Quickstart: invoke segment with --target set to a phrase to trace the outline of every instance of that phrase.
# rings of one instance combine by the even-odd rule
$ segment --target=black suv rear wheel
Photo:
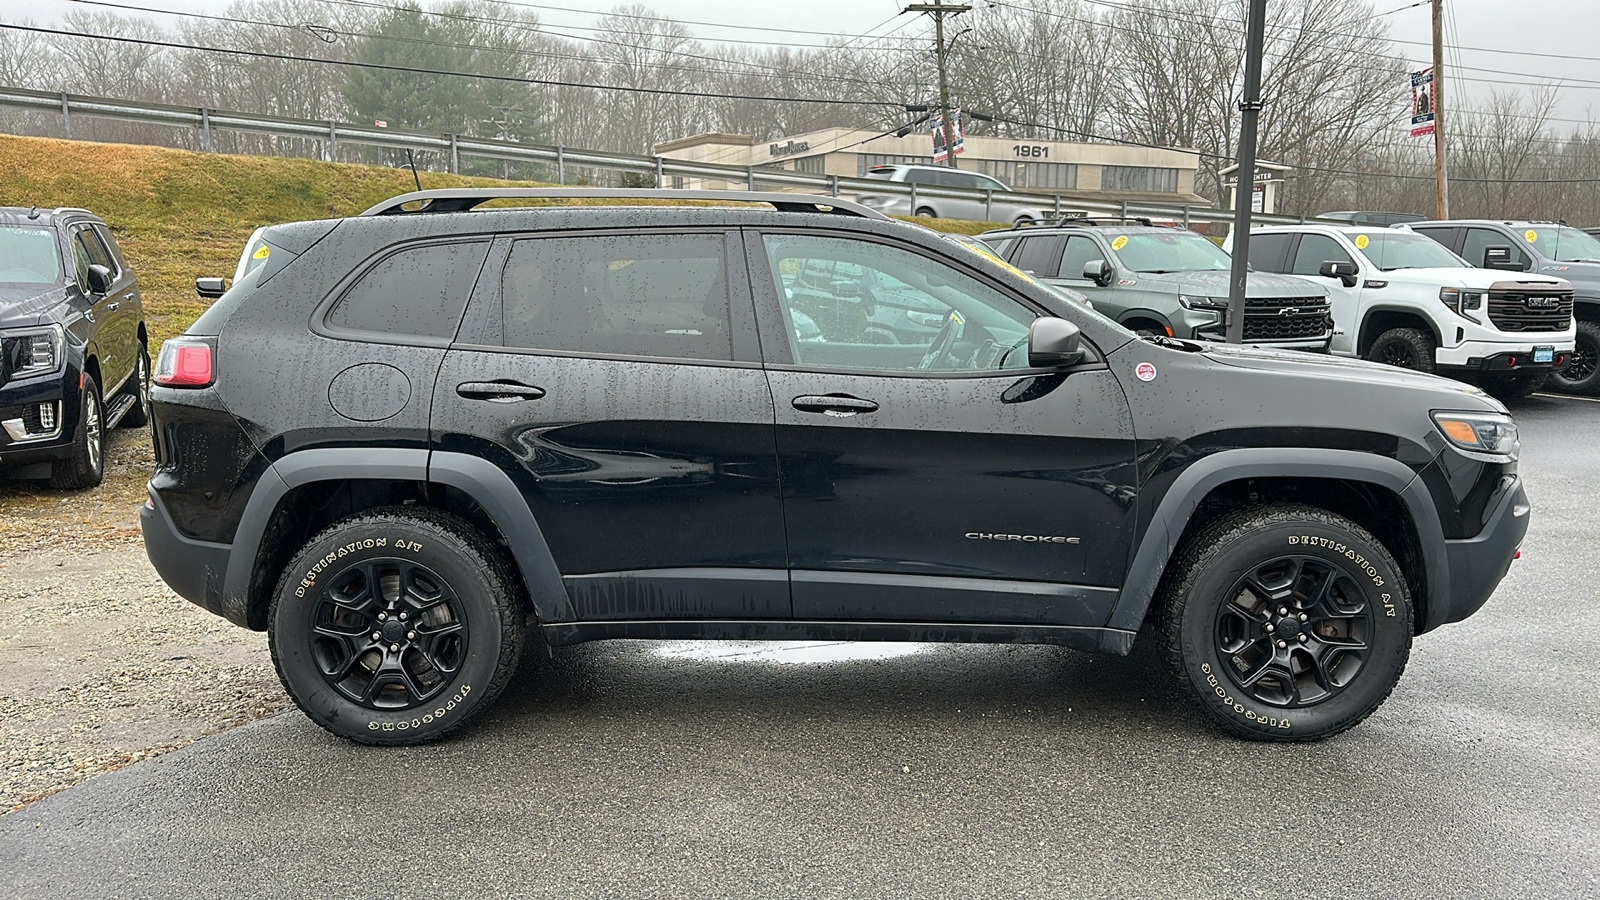
[[[396,507],[376,510],[336,523],[309,541],[284,572],[269,610],[268,629],[272,658],[285,689],[310,719],[333,733],[360,743],[391,745],[426,743],[458,731],[493,704],[516,668],[525,635],[521,583],[497,549],[464,521],[431,510]]]
[[[1412,613],[1408,589],[1391,555],[1380,542],[1353,522],[1309,506],[1289,505],[1242,510],[1218,520],[1184,545],[1164,578],[1158,618],[1163,654],[1176,676],[1224,730],[1246,738],[1282,741],[1314,740],[1341,733],[1369,716],[1390,694],[1407,661],[1412,635]]]

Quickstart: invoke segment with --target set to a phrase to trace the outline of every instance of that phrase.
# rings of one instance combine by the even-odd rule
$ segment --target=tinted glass
[[[1509,249],[1509,258],[1519,266],[1526,265],[1526,257],[1522,250],[1508,237],[1494,230],[1483,228],[1466,228],[1461,254],[1468,263],[1477,267],[1486,267],[1486,252],[1489,247],[1504,247]]]
[[[1058,268],[1066,239],[1064,235],[1055,235],[1027,238],[1023,239],[1017,252],[1014,265],[1018,268],[1044,278],[1058,277]]]
[[[1354,262],[1349,253],[1333,238],[1325,235],[1309,233],[1302,235],[1292,263],[1288,270],[1289,274],[1318,276],[1322,262]],[[1252,249],[1252,261],[1255,253]]]
[[[1252,268],[1259,271],[1280,273],[1284,271],[1288,247],[1295,235],[1282,233],[1251,234],[1249,241],[1249,262]]]
[[[1060,278],[1083,279],[1084,266],[1089,261],[1105,259],[1105,253],[1090,237],[1079,235],[1070,236],[1066,245],[1060,265]]]
[[[107,248],[112,259],[116,264],[114,271],[120,270],[125,264],[125,260],[117,243],[107,227],[97,224],[93,228]]]
[[[18,283],[41,284],[57,282],[62,278],[61,262],[55,232],[47,228],[18,227],[0,226],[0,283]]]
[[[1231,258],[1210,240],[1193,232],[1171,229],[1157,232],[1143,232],[1111,237],[1113,249],[1119,256],[1124,266],[1134,271],[1147,273],[1204,270],[1231,270]],[[1127,240],[1122,246],[1118,246],[1124,236]]]
[[[1027,330],[1036,316],[1019,303],[944,263],[898,248],[857,240],[791,235],[771,235],[763,238],[779,295],[794,362],[804,366],[901,372],[967,372],[1027,368]],[[804,276],[824,270],[832,273],[828,280]]]
[[[729,301],[724,240],[721,235],[628,235],[520,240],[515,243],[502,279],[503,338],[505,346],[536,350],[570,351],[611,355],[714,360],[732,359]],[[809,276],[820,281],[832,278],[832,273],[815,266]]]
[[[390,255],[366,272],[331,312],[327,322],[335,327],[363,331],[444,338],[453,337],[466,302],[471,293],[488,248],[486,241],[415,246]]]
[[[89,228],[82,228],[76,232],[76,240],[81,243],[91,265],[99,265],[104,267],[115,276],[118,268],[104,244],[93,230]]]
[[[1432,239],[1407,231],[1376,230],[1354,236],[1354,241],[1368,259],[1381,270],[1388,271],[1412,268],[1458,268],[1467,267],[1465,263],[1448,249]]]

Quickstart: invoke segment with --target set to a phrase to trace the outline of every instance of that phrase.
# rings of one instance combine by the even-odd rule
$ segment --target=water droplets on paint
[[[794,665],[898,658],[922,652],[929,648],[927,644],[899,642],[834,641],[679,641],[662,644],[654,652],[661,657],[721,663],[751,663],[781,665]]]

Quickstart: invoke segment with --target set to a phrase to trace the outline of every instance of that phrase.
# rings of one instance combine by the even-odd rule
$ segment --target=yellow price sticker
[[[268,259],[270,252],[268,245],[263,245],[253,254],[253,258],[257,260],[264,260]]]
[[[1113,239],[1111,246],[1113,250],[1121,250],[1128,244],[1128,237],[1124,235]]]
[[[1370,241],[1369,237],[1364,234],[1357,236],[1354,241],[1356,248],[1364,250],[1369,245]]]
[[[1528,243],[1535,243],[1538,237],[1538,235],[1536,231],[1530,229],[1525,232],[1524,236]]]

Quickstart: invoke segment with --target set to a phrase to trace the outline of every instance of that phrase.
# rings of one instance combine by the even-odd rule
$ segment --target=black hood
[[[0,328],[25,327],[38,324],[42,315],[65,300],[68,288],[63,284],[36,284],[0,283]]]

